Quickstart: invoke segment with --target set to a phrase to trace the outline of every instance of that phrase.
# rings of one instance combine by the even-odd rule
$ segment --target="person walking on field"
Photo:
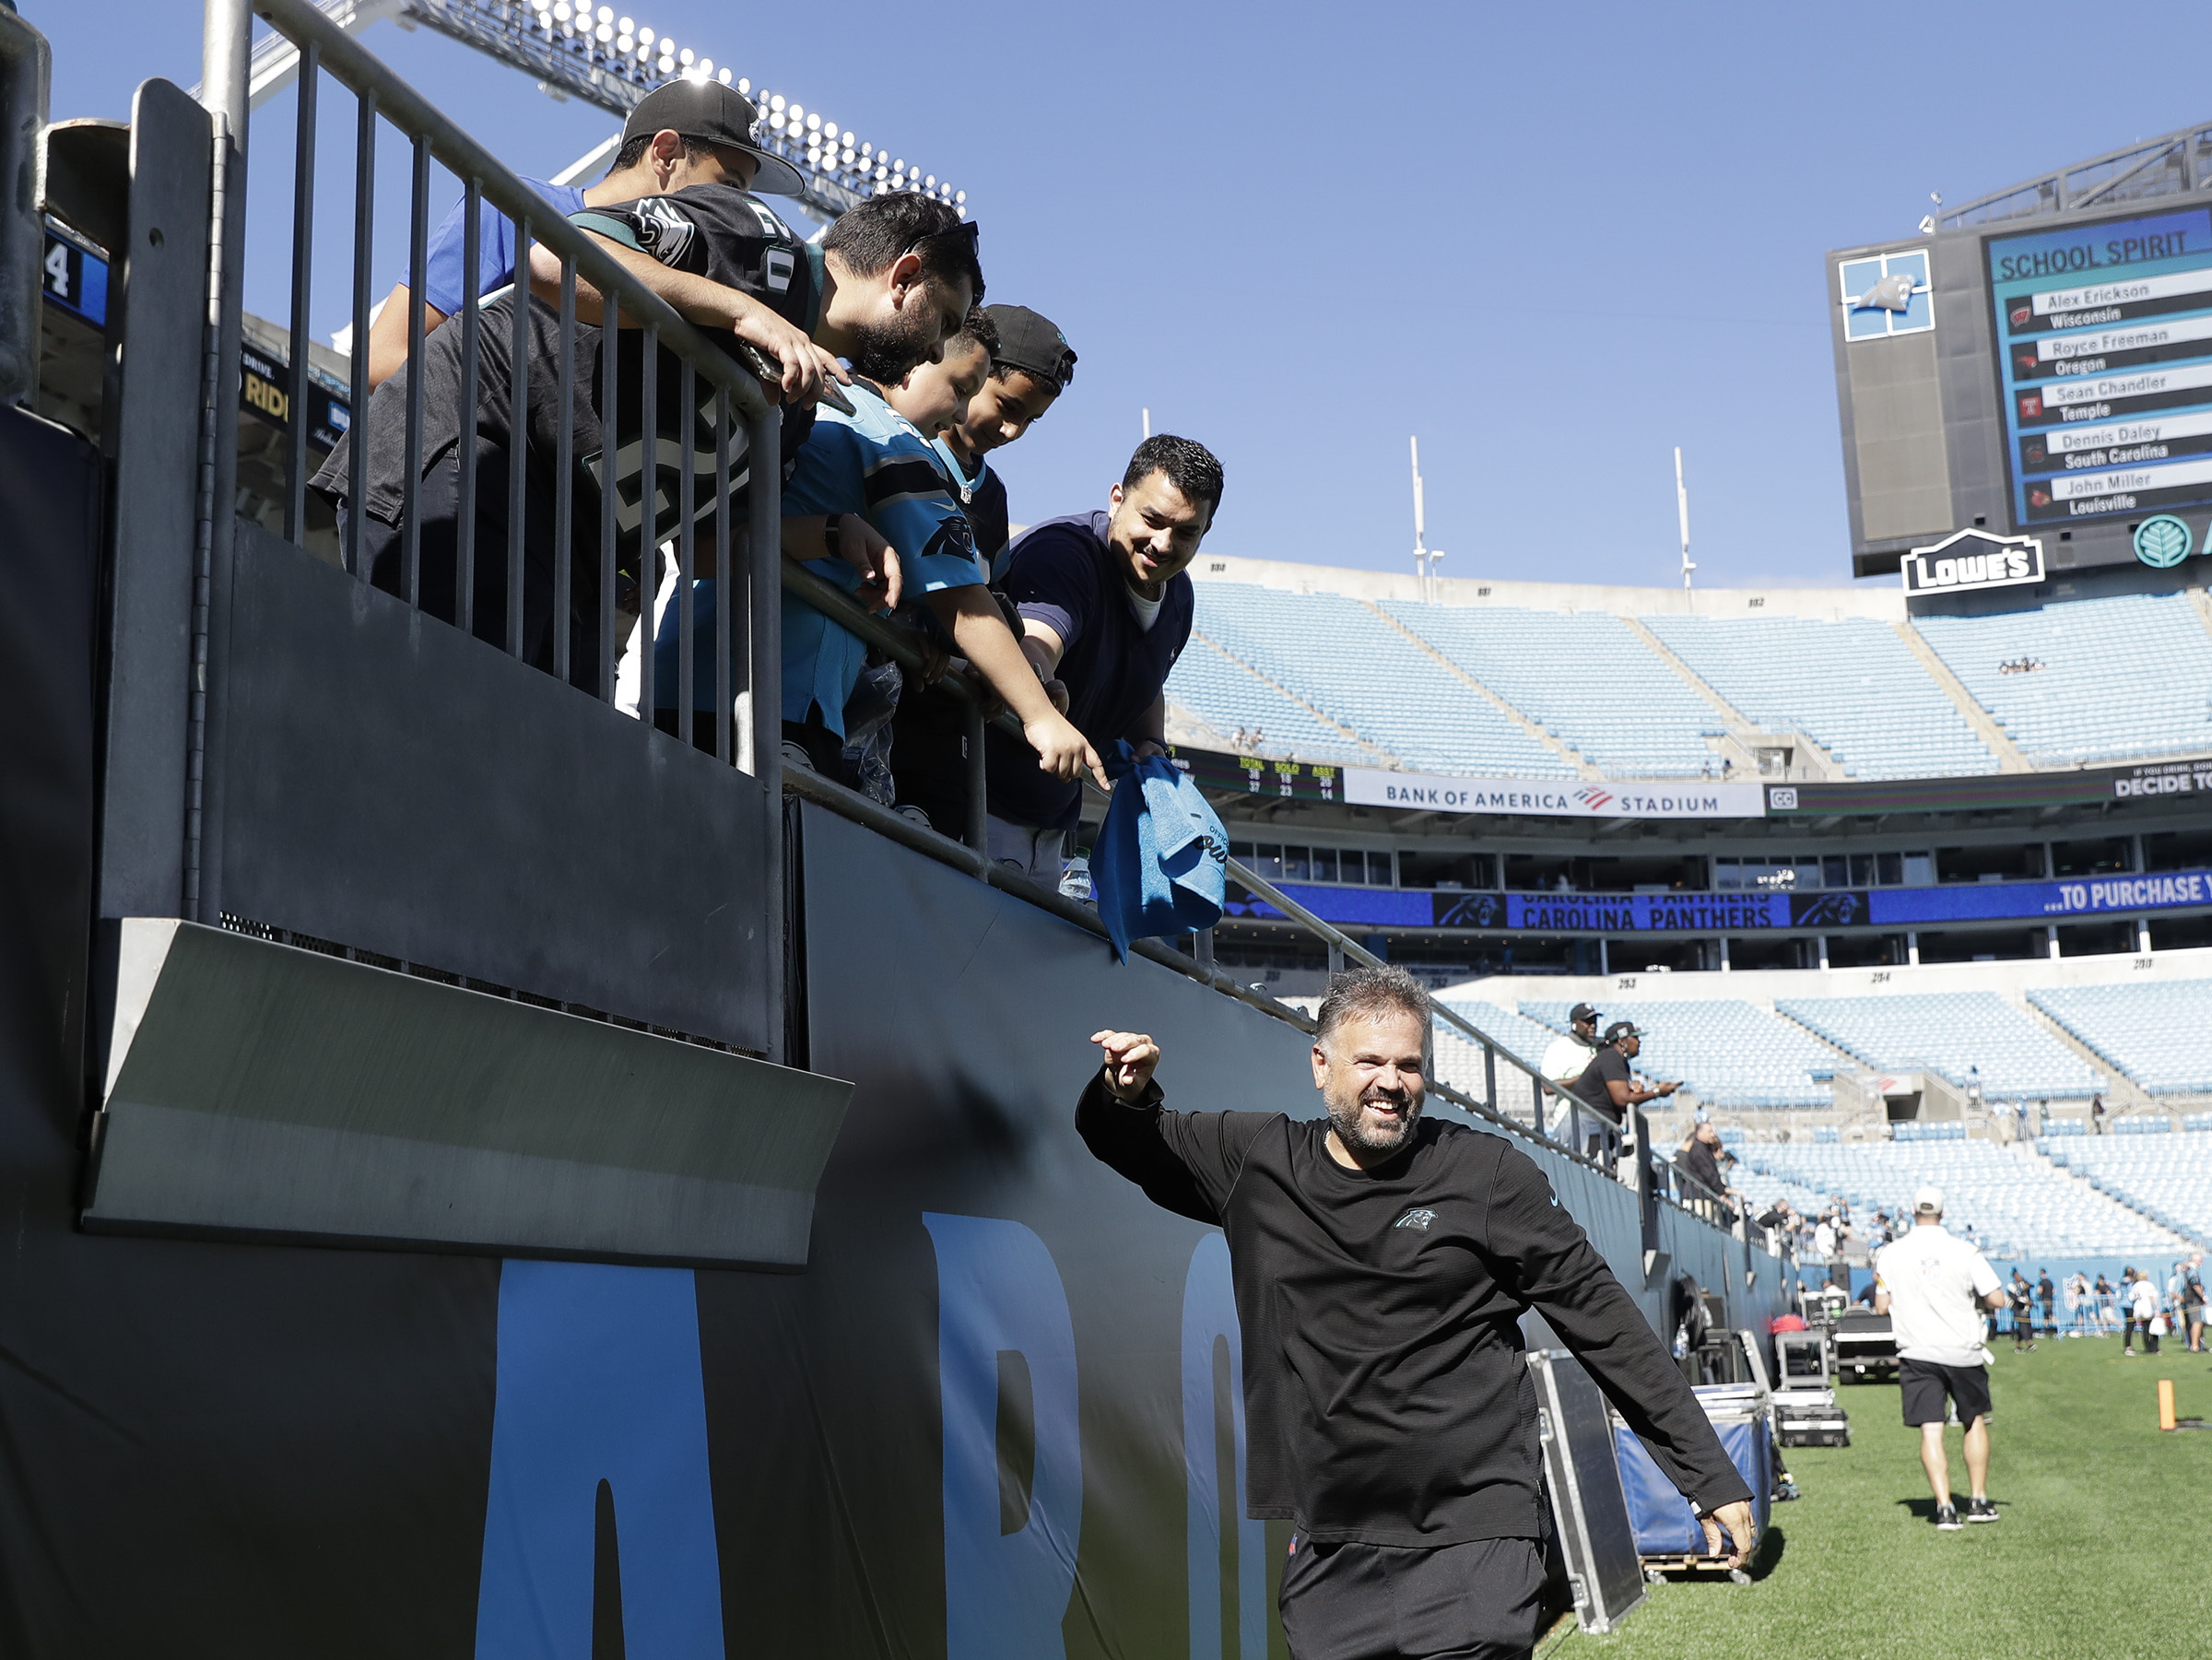
[[[1988,1425],[1992,1408],[1983,1309],[1999,1310],[2007,1302],[2004,1284],[1980,1251],[1947,1233],[1942,1225],[1945,1199],[1940,1188],[1924,1185],[1914,1196],[1914,1227],[1876,1257],[1877,1312],[1889,1315],[1900,1359],[1900,1386],[1905,1425],[1921,1429],[1921,1460],[1936,1501],[1936,1527],[1957,1531],[1962,1525],[1952,1500],[1945,1437],[1947,1396],[1964,1428],[1963,1450],[1971,1489],[1966,1522],[1982,1524],[2000,1519],[1987,1493],[1991,1444]]]
[[[2146,1355],[2158,1355],[2159,1339],[2151,1324],[2159,1313],[2159,1292],[2148,1272],[2130,1269],[2122,1294],[2125,1317],[2123,1358],[2132,1358],[2134,1338],[2137,1329],[2141,1331]]]
[[[1423,1118],[1432,1030],[1428,994],[1402,968],[1365,968],[1335,976],[1318,1015],[1311,1067],[1327,1115],[1297,1120],[1282,1113],[1167,1111],[1155,1074],[1162,1051],[1148,1035],[1108,1029],[1091,1037],[1104,1055],[1077,1105],[1077,1128],[1091,1152],[1166,1209],[1225,1230],[1245,1358],[1249,1515],[1288,1520],[1293,1530],[1277,1600],[1290,1652],[1301,1660],[1525,1660],[1538,1633],[1547,1526],[1535,1396],[1517,1321],[1535,1310],[1581,1361],[1701,1519],[1709,1549],[1719,1553],[1724,1526],[1737,1564],[1755,1545],[1750,1493],[1670,1354],[1528,1156],[1503,1136]]]
[[[2034,1322],[2033,1317],[2034,1289],[2019,1269],[2015,1268],[2007,1292],[2011,1307],[2016,1353],[2033,1348]]]
[[[2202,1273],[2205,1254],[2199,1251],[2193,1254],[2182,1266],[2179,1313],[2185,1324],[2188,1352],[2205,1353],[2204,1333],[2207,1299]]]

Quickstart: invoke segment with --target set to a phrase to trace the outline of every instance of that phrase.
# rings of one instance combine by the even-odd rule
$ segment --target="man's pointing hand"
[[[1148,1035],[1125,1031],[1103,1030],[1093,1033],[1089,1041],[1100,1046],[1104,1053],[1103,1079],[1109,1091],[1123,1101],[1133,1102],[1143,1097],[1162,1053]]]

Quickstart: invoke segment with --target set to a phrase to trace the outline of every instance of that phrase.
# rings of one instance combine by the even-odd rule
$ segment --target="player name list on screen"
[[[1987,239],[2016,521],[2022,524],[2183,510],[2212,502],[2212,210],[2202,208]]]

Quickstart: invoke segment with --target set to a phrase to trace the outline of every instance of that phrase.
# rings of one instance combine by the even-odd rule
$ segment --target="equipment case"
[[[1707,1556],[1702,1526],[1690,1506],[1658,1466],[1635,1433],[1616,1414],[1612,1415],[1616,1457],[1639,1557],[1648,1579],[1668,1572],[1718,1569],[1723,1559]],[[1773,1484],[1772,1409],[1770,1393],[1756,1384],[1700,1386],[1694,1390],[1727,1453],[1752,1491],[1755,1525],[1762,1538],[1767,1529]],[[1729,1572],[1737,1583],[1748,1583],[1749,1574],[1740,1567]]]

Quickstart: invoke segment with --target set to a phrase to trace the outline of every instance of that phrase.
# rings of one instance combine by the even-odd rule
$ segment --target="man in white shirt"
[[[1900,1383],[1905,1425],[1920,1427],[1922,1462],[1936,1503],[1936,1525],[1947,1532],[1962,1525],[1952,1501],[1944,1436],[1947,1395],[1965,1429],[1963,1449],[1972,1488],[1966,1521],[1991,1524],[2000,1519],[1986,1492],[1990,1448],[1988,1422],[1992,1406],[1987,1370],[1991,1362],[1982,1309],[2001,1309],[2006,1301],[2002,1282],[1978,1249],[1948,1234],[1941,1225],[1945,1198],[1939,1188],[1924,1185],[1914,1195],[1914,1228],[1876,1255],[1877,1312],[1889,1315],[1900,1360]]]
[[[1597,1033],[1601,1017],[1596,1009],[1586,1003],[1577,1003],[1571,1011],[1571,1033],[1553,1038],[1543,1056],[1540,1067],[1544,1077],[1566,1089],[1583,1073],[1597,1047]]]

